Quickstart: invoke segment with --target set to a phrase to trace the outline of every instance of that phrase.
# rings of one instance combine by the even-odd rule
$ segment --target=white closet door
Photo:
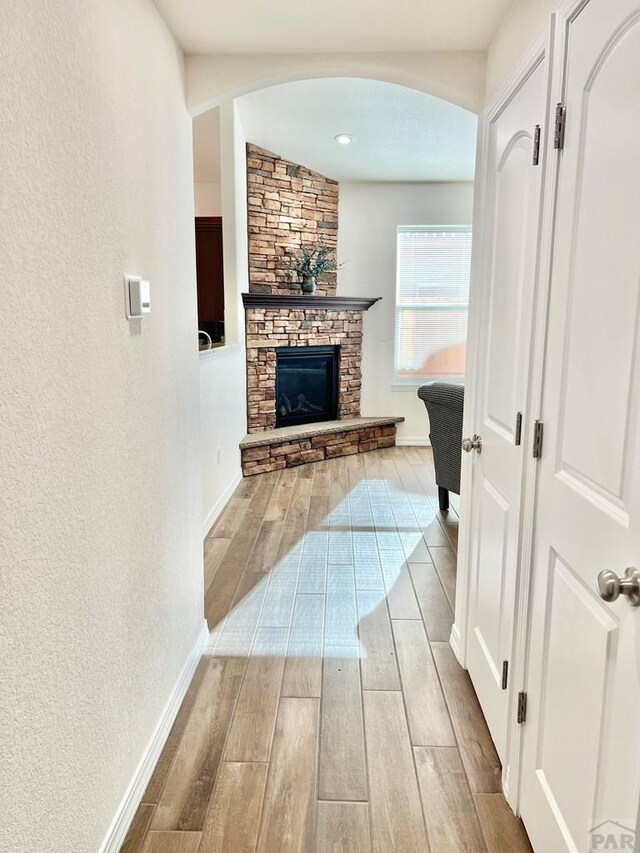
[[[504,762],[507,743],[509,696],[508,669],[512,656],[518,549],[521,520],[521,500],[524,444],[519,443],[518,412],[523,419],[522,430],[526,428],[528,383],[541,187],[542,166],[533,163],[535,125],[543,125],[546,97],[546,62],[540,61],[508,104],[490,123],[485,183],[487,200],[483,238],[488,247],[485,251],[485,303],[482,316],[476,428],[482,442],[481,453],[474,455],[470,529],[472,544],[467,655],[467,665],[500,758]]]
[[[537,498],[528,682],[528,711],[523,733],[521,812],[536,852],[632,849],[640,792],[640,611],[623,597],[608,603],[598,596],[597,574],[606,568],[622,576],[628,566],[640,566],[640,7],[638,0],[589,0],[568,24],[565,90],[567,113],[566,134],[560,164],[543,401],[545,432]]]

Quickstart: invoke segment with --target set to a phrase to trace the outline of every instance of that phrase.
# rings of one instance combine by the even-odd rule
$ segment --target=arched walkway
[[[288,82],[325,77],[358,77],[402,85],[448,101],[478,114],[483,105],[485,73],[485,55],[480,52],[438,52],[419,54],[340,54],[192,56],[186,58],[186,72],[187,106],[194,117],[228,100],[264,88]]]

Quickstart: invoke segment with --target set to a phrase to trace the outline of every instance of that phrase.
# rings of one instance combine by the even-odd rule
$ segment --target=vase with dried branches
[[[318,243],[314,246],[301,246],[299,253],[290,257],[289,269],[295,271],[301,284],[302,293],[314,293],[316,289],[317,277],[323,273],[337,270],[339,266],[332,256],[333,250],[322,243]]]

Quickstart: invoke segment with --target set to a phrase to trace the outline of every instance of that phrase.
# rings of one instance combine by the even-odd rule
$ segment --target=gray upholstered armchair
[[[430,426],[430,438],[433,452],[436,482],[438,487],[439,506],[443,512],[449,509],[449,490],[459,495],[460,489],[462,426],[463,421],[464,385],[434,381],[421,386],[418,391],[418,397],[423,400],[428,413]]]

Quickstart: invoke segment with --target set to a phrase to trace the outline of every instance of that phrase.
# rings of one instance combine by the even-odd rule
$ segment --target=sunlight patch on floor
[[[309,531],[267,572],[255,575],[255,583],[245,592],[240,588],[241,599],[231,609],[225,620],[211,631],[208,652],[220,657],[282,656],[282,629],[291,625],[285,653],[287,657],[366,657],[366,650],[358,639],[358,623],[381,605],[396,582],[403,568],[419,547],[424,546],[422,531],[435,517],[436,509],[425,494],[408,494],[388,479],[361,480],[331,510],[318,529]],[[368,593],[356,601],[356,590]],[[252,577],[249,565],[244,579]]]

